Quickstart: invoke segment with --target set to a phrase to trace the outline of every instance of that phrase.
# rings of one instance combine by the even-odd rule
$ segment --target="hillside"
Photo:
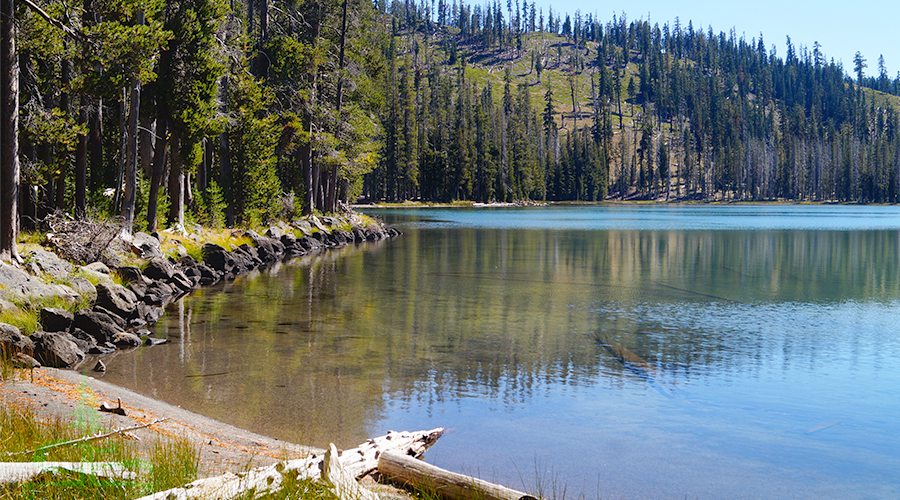
[[[896,131],[900,97],[860,86],[821,53],[789,45],[784,61],[768,51],[762,40],[738,38],[734,35],[640,22],[582,20],[583,26],[541,31],[518,30],[516,24],[485,28],[484,13],[459,7],[472,20],[443,26],[421,20],[403,26],[395,18],[393,42],[387,58],[396,60],[395,77],[389,76],[383,162],[367,180],[365,194],[371,199],[510,201],[523,198],[558,200],[645,199],[768,200],[895,202],[900,191],[900,153]],[[530,147],[516,150],[517,141]],[[391,99],[392,80],[397,91]]]

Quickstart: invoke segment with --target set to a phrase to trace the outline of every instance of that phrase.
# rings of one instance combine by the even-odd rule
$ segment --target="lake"
[[[425,456],[430,463],[550,497],[622,499],[705,498],[900,498],[900,207],[773,205],[605,205],[518,208],[374,209],[367,211],[404,232],[398,239],[343,248],[289,262],[196,292],[171,306],[155,330],[170,343],[119,354],[109,361],[105,380],[259,433],[308,445],[350,447],[389,430],[449,429]]]

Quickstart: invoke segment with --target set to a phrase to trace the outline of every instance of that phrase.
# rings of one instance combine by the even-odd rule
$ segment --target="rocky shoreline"
[[[115,257],[80,266],[75,265],[46,250],[36,249],[25,253],[25,270],[0,262],[0,310],[18,308],[12,301],[30,304],[60,302],[64,305],[91,304],[74,312],[61,307],[40,307],[40,328],[29,335],[23,335],[18,327],[0,322],[0,348],[18,367],[31,368],[41,366],[78,369],[93,355],[100,356],[94,370],[104,371],[102,356],[118,350],[162,343],[166,340],[153,337],[148,327],[156,323],[163,314],[166,305],[195,290],[280,261],[351,244],[393,238],[401,233],[378,223],[363,225],[358,218],[314,217],[273,226],[263,236],[251,230],[233,232],[231,236],[248,238],[253,244],[243,243],[230,249],[208,242],[202,245],[202,262],[195,259],[181,246],[177,247],[178,257],[165,257],[161,246],[164,236],[138,233],[122,244],[137,257],[141,265],[118,265]],[[63,236],[48,233],[46,241],[61,247]]]

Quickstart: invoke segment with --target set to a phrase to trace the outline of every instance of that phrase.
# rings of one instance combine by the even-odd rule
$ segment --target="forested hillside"
[[[900,189],[899,78],[891,81],[881,59],[878,78],[865,77],[866,59],[858,53],[852,75],[820,50],[786,43],[783,58],[762,40],[672,22],[660,25],[619,15],[604,21],[589,15],[546,12],[524,3],[368,2],[361,0],[81,0],[3,1],[0,29],[3,144],[0,247],[9,254],[9,235],[58,209],[80,217],[94,214],[121,215],[127,231],[197,222],[209,225],[252,225],[304,213],[335,211],[355,200],[479,201],[644,199],[795,200],[896,202]]]
[[[553,200],[655,199],[795,200],[897,202],[900,162],[897,109],[900,78],[890,80],[880,59],[878,79],[864,77],[865,59],[857,53],[854,79],[815,45],[811,50],[786,40],[784,59],[760,37],[748,40],[736,34],[697,29],[690,24],[654,24],[621,16],[603,22],[588,15],[536,11],[533,4],[452,5],[440,2],[434,15],[420,5],[393,3],[393,35],[388,60],[384,155],[379,169],[369,176],[366,193],[372,199],[400,199],[506,201],[531,198]]]

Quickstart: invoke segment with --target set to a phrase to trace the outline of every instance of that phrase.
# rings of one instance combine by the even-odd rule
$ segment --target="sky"
[[[802,44],[810,51],[817,40],[829,61],[842,62],[845,72],[853,73],[853,56],[859,50],[868,64],[866,74],[877,76],[879,55],[884,55],[888,76],[892,79],[896,78],[900,67],[900,0],[889,0],[853,2],[846,0],[798,0],[743,0],[692,0],[688,1],[656,0],[630,0],[626,2],[609,2],[594,0],[535,0],[536,7],[543,7],[545,15],[551,5],[555,12],[574,14],[578,8],[583,14],[592,13],[603,23],[610,21],[614,13],[618,18],[624,10],[628,19],[644,19],[654,23],[674,25],[676,16],[685,28],[690,20],[696,30],[701,24],[705,32],[711,24],[715,34],[735,28],[738,38],[743,34],[748,42],[762,33],[767,49],[776,46],[778,56],[782,58],[786,55],[786,36],[790,36],[797,52]]]

